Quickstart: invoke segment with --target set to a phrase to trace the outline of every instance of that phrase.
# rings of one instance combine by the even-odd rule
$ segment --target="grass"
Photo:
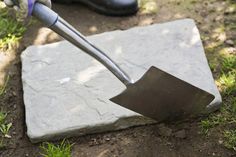
[[[55,145],[51,143],[46,142],[42,144],[41,149],[44,152],[40,154],[44,157],[71,157],[71,155],[72,143],[71,145],[68,141],[64,140],[58,145]]]
[[[0,48],[1,50],[6,51],[12,49],[18,42],[22,37],[25,31],[26,31],[26,27],[21,23],[16,21],[14,17],[10,15],[8,8],[6,8],[3,2],[0,2]]]
[[[6,87],[8,83],[9,79],[9,74],[6,78],[6,79],[5,83],[1,86],[0,87],[0,95],[1,97],[4,93],[6,89]]]
[[[4,123],[7,116],[7,113],[6,113],[2,111],[0,111],[0,125]]]
[[[224,135],[225,139],[226,139],[224,144],[227,148],[231,149],[236,150],[236,130],[226,130],[225,132],[224,130]]]
[[[7,123],[9,124],[3,124],[0,126],[0,130],[4,136],[5,137],[10,138],[12,137],[8,134],[11,127],[12,127],[12,123]]]
[[[8,130],[7,134],[4,135],[2,131],[1,132],[2,126],[3,125],[5,125],[7,116],[7,113],[2,110],[0,112],[0,129],[1,133],[5,136],[3,137],[1,137],[0,144],[0,150],[5,148],[4,139],[2,139],[6,136],[5,135],[8,137],[9,137],[8,133],[10,128]]]
[[[227,148],[236,151],[236,128],[235,130],[236,122],[236,60],[235,51],[232,46],[225,44],[224,40],[215,40],[215,38],[220,39],[218,36],[225,34],[227,35],[226,38],[231,40],[236,44],[236,39],[232,34],[236,31],[235,22],[235,17],[236,5],[233,0],[228,0],[224,2],[226,2],[228,6],[225,11],[225,15],[224,25],[220,24],[218,28],[213,31],[213,36],[203,36],[203,39],[206,44],[204,45],[206,52],[208,55],[209,64],[214,74],[215,79],[222,96],[223,102],[221,109],[218,111],[209,115],[208,118],[204,119],[200,122],[200,126],[203,134],[210,136],[212,132],[214,135],[217,130],[217,136],[222,140],[223,138],[223,145]]]
[[[234,95],[236,92],[236,56],[234,55],[228,55],[225,57],[223,57],[221,67],[221,75],[219,79],[217,80],[218,84],[220,84],[222,92],[221,90],[221,92],[223,96],[227,96]]]
[[[0,143],[0,150],[5,148],[5,144],[4,143],[3,138],[1,138]]]
[[[226,121],[225,116],[224,118],[221,114],[217,115],[213,115],[215,114],[212,115],[211,114],[208,118],[201,121],[200,124],[202,131],[203,134],[208,135],[209,135],[209,133],[210,129],[216,126],[225,122]]]
[[[158,8],[157,3],[155,0],[140,0],[138,1],[139,5],[140,11],[142,14],[156,14],[158,12]]]
[[[236,73],[234,72],[230,72],[226,74],[224,72],[221,77],[220,77],[218,82],[219,82],[221,86],[222,94],[224,96],[228,96],[232,94],[233,93],[235,93],[236,89]]]
[[[220,70],[219,74],[219,78],[216,81],[217,84],[223,97],[223,103],[222,107],[219,112],[214,113],[209,116],[209,117],[205,119],[200,122],[200,126],[203,134],[208,135],[210,135],[211,130],[216,127],[219,127],[221,131],[220,133],[224,139],[224,146],[227,148],[232,149],[236,151],[236,132],[235,128],[236,124],[236,56],[232,55],[222,55],[219,64]]]
[[[11,136],[9,134],[10,128],[12,127],[12,123],[7,123],[6,121],[7,115],[8,114],[2,111],[0,111],[0,130],[4,138],[5,137],[10,138]]]
[[[222,65],[222,70],[225,74],[225,72],[234,71],[236,70],[236,56],[231,56],[229,57],[223,58]]]

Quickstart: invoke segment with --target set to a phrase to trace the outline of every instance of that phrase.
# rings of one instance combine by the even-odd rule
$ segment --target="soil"
[[[193,121],[176,124],[167,124],[169,125],[159,124],[136,127],[120,131],[76,137],[69,139],[73,144],[72,157],[91,157],[95,156],[100,157],[175,157],[209,157],[213,156],[220,157],[231,157],[236,156],[236,152],[226,149],[223,145],[216,127],[210,136],[201,135],[201,130],[199,126],[199,118]],[[190,2],[191,1],[156,0],[158,5],[157,13],[149,14],[144,14],[138,13],[137,15],[126,17],[110,17],[101,15],[94,12],[79,4],[64,5],[60,4],[54,4],[53,7],[57,12],[83,34],[88,35],[100,33],[119,29],[123,30],[131,28],[135,26],[141,26],[164,22],[184,18],[191,18],[195,20],[202,36],[213,36],[214,30],[224,25],[225,20],[230,20],[225,12],[227,5],[226,0],[217,0],[205,1],[201,0]],[[31,26],[27,31],[20,43],[19,47],[12,52],[6,54],[8,61],[4,67],[0,70],[8,74],[10,78],[4,95],[0,97],[0,107],[9,113],[7,121],[12,122],[13,126],[10,131],[11,138],[8,139],[4,138],[4,146],[0,152],[0,157],[36,157],[40,156],[39,149],[40,144],[32,144],[29,140],[26,134],[26,129],[24,113],[23,93],[21,79],[21,66],[20,55],[23,50],[30,45],[40,45],[55,42],[61,40],[59,36],[46,28],[42,28],[42,25],[37,22],[33,22]],[[235,32],[227,32],[227,38],[235,37]],[[204,44],[206,46],[207,40]]]

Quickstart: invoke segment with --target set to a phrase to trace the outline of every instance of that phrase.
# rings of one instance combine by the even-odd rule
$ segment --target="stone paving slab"
[[[22,54],[22,76],[26,117],[27,133],[32,142],[36,142],[61,138],[115,130],[127,128],[133,126],[142,125],[155,122],[134,112],[124,108],[109,101],[110,98],[118,94],[126,87],[103,66],[95,60],[66,41],[61,42],[40,46],[29,46]],[[204,112],[210,112],[220,108],[221,98],[214,81],[204,53],[198,30],[193,20],[189,19],[184,19],[171,22],[143,27],[138,27],[123,31],[119,31],[108,32],[87,37],[103,50],[123,68],[135,81],[139,79],[151,65],[153,65],[171,74],[215,95],[215,100],[209,104]]]

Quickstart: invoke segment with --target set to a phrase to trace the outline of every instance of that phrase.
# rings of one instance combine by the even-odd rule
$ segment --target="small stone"
[[[186,137],[186,131],[184,130],[180,130],[175,133],[175,137],[183,139],[187,138]]]
[[[208,11],[202,10],[200,13],[201,16],[206,17],[208,13],[206,12]]]
[[[136,138],[137,136],[137,134],[135,133],[131,135],[133,136],[131,137]]]
[[[231,46],[234,46],[234,41],[232,40],[226,40],[225,43]]]
[[[15,91],[12,92],[13,96],[16,96],[17,95]]]
[[[106,141],[110,141],[110,138],[105,138]]]
[[[219,140],[218,142],[219,144],[223,144],[223,140]]]
[[[11,136],[7,134],[3,137],[5,137],[10,139],[11,137]]]
[[[218,16],[213,20],[216,21],[220,21],[224,19],[224,16]]]
[[[229,49],[227,50],[229,54],[236,54],[236,48],[232,47],[229,47],[231,48],[227,48]]]
[[[163,136],[168,137],[172,136],[172,130],[173,129],[169,128],[163,124],[160,124],[158,127],[158,131],[159,135]]]
[[[14,72],[10,71],[8,73],[9,77],[13,77],[14,76]]]
[[[93,26],[89,28],[89,31],[93,33],[97,32],[98,31],[97,27]]]
[[[30,154],[25,154],[26,157],[30,156],[28,155]]]
[[[93,147],[91,146],[99,145],[99,141],[96,139],[91,139],[90,143],[89,141],[89,146],[90,146]]]

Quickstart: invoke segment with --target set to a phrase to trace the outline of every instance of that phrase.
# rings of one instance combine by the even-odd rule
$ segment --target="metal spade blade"
[[[167,120],[175,120],[184,118],[187,116],[193,116],[203,111],[206,107],[214,98],[214,96],[205,91],[190,84],[167,73],[155,67],[151,67],[143,76],[141,79],[134,83],[127,86],[127,89],[117,96],[110,99],[112,101],[126,108],[130,109],[148,117],[152,118],[158,121]]]

